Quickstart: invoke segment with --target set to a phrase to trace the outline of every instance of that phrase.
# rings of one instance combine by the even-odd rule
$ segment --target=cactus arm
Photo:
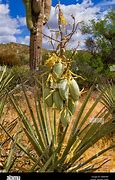
[[[34,29],[32,18],[32,14],[31,5],[31,0],[23,0],[25,5],[26,11],[26,21],[28,29],[31,31]]]
[[[49,19],[51,8],[52,0],[45,0],[44,9],[45,23],[46,24]]]

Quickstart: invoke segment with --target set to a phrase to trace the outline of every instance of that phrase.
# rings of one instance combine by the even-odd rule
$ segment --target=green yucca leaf
[[[2,84],[1,82],[0,90],[1,88],[0,92],[1,90],[2,92],[3,88],[7,87],[7,86],[13,78],[13,76],[12,78],[10,74],[5,78],[4,77]]]
[[[106,105],[106,108],[112,110],[114,107],[115,109],[115,92],[114,94],[115,89],[115,85],[113,84],[107,83],[107,85],[101,85],[99,89],[100,92],[102,92],[105,87],[105,90],[102,97],[101,101],[102,105],[103,103],[105,107]]]
[[[96,133],[93,137],[92,135],[92,139],[91,137],[84,146],[83,148],[82,146],[82,148],[78,150],[76,148],[75,154],[74,152],[74,157],[72,158],[71,163],[74,163],[83,153],[93,145],[100,139],[104,136],[110,133],[111,131],[112,133],[115,129],[115,126],[112,124],[107,122],[107,123],[103,125],[104,126],[100,128],[98,132],[99,133]]]
[[[45,122],[45,120],[43,112],[41,103],[39,97],[37,100],[37,104],[39,116],[41,121],[42,132],[44,140],[45,145],[47,146],[48,144],[48,139],[47,132],[47,128]]]
[[[111,132],[115,129],[114,125],[111,125],[110,122],[108,123],[105,125],[105,124],[99,128],[97,132],[94,135],[93,134],[91,138],[86,141],[85,140],[84,146],[82,145],[83,147],[80,149],[79,150],[76,146],[75,154],[71,161],[73,164],[86,150],[94,144],[101,138]],[[66,155],[69,153],[70,149],[75,142],[76,142],[77,136],[76,137],[77,133],[77,131],[69,141],[69,143],[68,143],[62,156],[58,163],[61,164],[63,163],[66,158]],[[81,145],[81,144],[79,145],[80,147]],[[82,143],[82,141],[80,142]]]
[[[61,163],[64,162],[65,159],[67,154],[69,153],[70,149],[75,142],[77,138],[78,131],[76,129],[80,119],[85,108],[86,104],[87,104],[92,92],[94,87],[92,87],[91,89],[90,87],[89,93],[88,93],[86,98],[84,102],[83,101],[83,105],[82,105],[77,117],[73,125],[70,137],[69,138],[68,142],[63,154],[61,159],[59,160]]]
[[[36,131],[37,137],[38,137],[41,148],[42,149],[44,150],[45,147],[44,146],[41,135],[39,132],[38,123],[37,125],[36,119],[33,112],[31,105],[29,101],[29,98],[27,97],[25,89],[23,85],[22,86],[23,90],[26,101],[31,115],[34,126]]]
[[[54,131],[54,144],[56,144],[56,110],[54,110],[54,114],[53,119],[54,129],[53,127]]]
[[[7,67],[5,66],[1,75],[0,79],[0,83],[1,83],[3,79],[6,72]]]
[[[2,122],[0,123],[4,126],[5,126],[6,131],[9,133],[11,133],[13,131],[17,124],[17,120],[16,122],[17,119],[18,118],[15,119],[9,123],[5,124]],[[6,145],[4,144],[11,140],[9,137],[7,138],[2,142],[1,143],[1,147],[3,147],[3,145]]]
[[[99,163],[92,164],[94,165],[89,165],[89,166],[81,170],[79,170],[80,173],[85,172],[83,173],[93,172],[99,169],[105,164],[109,161],[110,161],[110,159],[108,160],[103,160],[103,163],[100,163],[102,164],[97,167],[94,166],[97,164]]]
[[[17,146],[18,147],[30,158],[33,162],[36,162],[38,160],[30,154],[26,149],[27,148],[23,147],[24,146],[19,143],[14,141],[16,140],[6,131],[6,130],[1,123],[0,125],[4,131],[13,142],[15,142],[15,143]]]
[[[8,127],[6,127],[7,132],[11,133],[16,126],[17,124],[17,120],[16,122],[17,117],[14,122],[13,120],[12,123],[8,124]]]
[[[31,144],[35,139],[36,141],[36,136],[33,128],[31,124],[30,124],[28,119],[27,116],[26,116],[18,105],[16,101],[13,96],[14,95],[11,96],[10,94],[10,99],[12,102],[19,116],[22,120],[23,123],[25,127],[25,131],[27,135],[28,135],[31,140]],[[37,152],[41,153],[38,155],[41,155],[42,150],[41,152],[41,147],[39,143],[38,142],[37,140],[37,144],[36,142],[37,146],[38,150],[37,148],[38,151]],[[39,149],[38,147],[39,145]]]
[[[44,120],[44,124],[46,131],[45,133],[47,141],[48,141],[48,144],[51,144],[51,140],[52,140],[50,132],[49,127],[51,128],[48,118],[47,111],[47,109],[45,101],[44,90],[44,85],[42,81],[43,96],[42,100],[43,106],[42,104],[43,108]]]
[[[54,171],[61,172],[72,172],[77,171],[82,172],[88,172],[97,170],[101,165],[95,167],[96,163],[91,165],[87,164],[89,163],[97,158],[97,154],[93,156],[84,162],[79,164],[79,160],[82,159],[84,153],[93,145],[99,140],[106,135],[115,130],[115,128],[111,121],[108,122],[108,119],[110,116],[111,111],[106,109],[105,107],[100,110],[93,118],[97,118],[97,122],[95,123],[90,122],[87,125],[87,121],[89,122],[89,118],[90,118],[91,114],[99,102],[102,100],[105,89],[100,93],[91,107],[86,114],[82,118],[82,115],[90,99],[91,95],[93,91],[93,86],[89,91],[86,98],[83,103],[74,122],[71,123],[64,127],[59,140],[59,136],[58,132],[60,117],[58,120],[57,111],[54,109],[48,108],[45,104],[44,94],[42,98],[36,95],[34,95],[35,106],[36,110],[36,117],[35,115],[30,101],[25,88],[23,84],[22,87],[27,104],[32,120],[32,125],[30,120],[20,107],[13,95],[14,94],[9,95],[11,101],[18,114],[22,121],[25,133],[33,147],[33,149],[37,156],[37,158],[31,156],[23,146],[18,143],[16,144],[29,158],[33,159],[33,165],[28,172],[34,171],[35,172],[56,172]],[[114,147],[112,146],[98,153],[99,156],[105,152]],[[73,153],[71,157],[68,161],[69,153]],[[103,122],[100,122],[101,117],[103,120]],[[43,87],[43,81],[42,83],[42,89]],[[72,124],[72,129],[70,128]],[[67,134],[69,130],[69,135]],[[102,164],[106,162],[105,160]]]
[[[22,121],[25,127],[29,132],[30,134],[31,132],[32,137],[35,138],[36,136],[33,128],[32,127],[32,126],[29,121],[27,117],[20,107],[19,106],[16,100],[13,95],[9,95],[9,97],[14,107]]]
[[[81,142],[77,148],[78,150],[82,148],[87,142],[90,138],[91,140],[91,137],[96,133],[97,127],[98,129],[101,125],[101,124],[97,122],[97,123],[94,124],[90,126],[90,127],[87,132],[84,132],[84,135],[82,139],[81,138]],[[79,136],[78,135],[78,137],[79,137]]]
[[[33,138],[29,132],[28,133],[27,129],[24,128],[24,130],[28,138],[32,145],[33,145],[34,149],[38,155],[38,157],[42,155],[42,152],[39,146],[39,143],[35,137],[33,140]]]
[[[67,126],[64,131],[62,136],[61,137],[61,138],[58,144],[58,147],[56,148],[54,153],[58,155],[59,154],[60,154],[61,149],[64,143],[64,141],[68,128],[68,126]],[[48,172],[52,172],[55,168],[56,170],[56,166],[58,165],[58,159],[55,159],[55,163],[51,165],[48,169]]]
[[[74,138],[71,139],[71,141],[69,141],[69,145],[68,143],[63,153],[61,158],[58,160],[57,161],[54,166],[54,169],[57,165],[61,166],[61,164],[63,164],[67,156],[67,154],[69,154],[70,149],[74,143],[76,139],[76,137],[74,134]],[[62,147],[62,144],[61,145]]]
[[[101,151],[97,153],[93,156],[81,164],[80,164],[75,167],[71,167],[72,172],[74,172],[81,168],[82,167],[89,163],[93,160],[97,158],[109,150],[115,147],[115,143],[114,145],[108,147],[103,150],[101,150]]]
[[[72,133],[71,135],[68,141],[68,143],[62,156],[62,159],[59,161],[64,161],[67,153],[69,153],[69,151],[73,144],[75,143],[76,139],[78,133],[76,129],[76,133],[74,129],[76,127],[77,129],[76,125],[77,126],[79,119],[81,116],[88,101],[90,97],[91,93],[93,89],[94,88],[91,88],[86,98],[86,99],[81,107],[81,108],[73,126],[72,132],[74,131],[75,134],[73,135]],[[99,101],[102,95],[103,94],[99,95],[99,96],[94,103],[91,108],[87,113],[83,120],[82,121],[78,129],[80,129],[85,122],[88,118],[91,113],[92,112]]]
[[[14,153],[16,149],[16,143],[15,142],[17,142],[18,138],[17,133],[14,138],[14,143],[13,141],[11,145],[11,150],[10,151],[5,165],[4,168],[6,172],[9,172],[14,163],[16,159],[16,157],[14,157]]]
[[[78,129],[80,130],[85,122],[86,122],[89,117],[98,103],[100,99],[101,98],[103,93],[101,93],[91,107],[87,113],[87,115],[86,113],[84,119],[81,120],[83,121],[79,124]]]
[[[89,142],[89,138],[90,139],[97,133],[99,133],[99,129],[101,129],[103,125],[101,124],[105,122],[100,123],[100,119],[99,121],[98,119],[96,123],[92,123],[90,126],[90,127],[87,132],[86,134],[85,132],[81,142],[77,148],[78,149],[79,149],[85,145],[85,143],[86,145],[88,140]],[[109,112],[107,115],[106,113],[106,118],[104,118],[105,121],[108,116],[109,116]]]
[[[3,98],[0,102],[0,121],[2,116],[3,111],[6,101],[7,96],[4,97],[6,98]]]
[[[76,133],[76,129],[78,125],[80,119],[82,115],[87,104],[92,92],[94,88],[94,86],[92,86],[89,91],[86,98],[85,99],[83,103],[77,116],[72,128],[71,134],[72,136],[75,131]]]
[[[51,156],[46,162],[43,166],[38,172],[41,172],[39,173],[44,172],[45,172],[48,167],[52,161],[53,159],[54,154],[51,155]]]
[[[43,153],[42,151],[42,154],[34,164],[30,170],[28,171],[31,172],[36,171],[41,168],[43,167],[43,163],[42,166],[37,166],[41,163],[39,162],[42,162],[42,159],[48,154],[49,148],[48,146],[44,151]]]
[[[107,112],[106,108],[103,112],[102,110],[95,116],[94,117],[95,121],[97,118],[97,121],[92,123],[90,121],[89,124],[86,125],[82,130],[78,132],[78,136],[80,140],[84,140],[84,135],[86,139],[87,132],[91,138],[91,135],[94,135],[92,133],[96,131],[97,130],[99,129],[97,128],[101,126],[101,123],[105,123],[103,122],[106,120],[110,113],[107,113]],[[89,134],[89,128],[91,132]],[[102,119],[102,122],[101,121],[100,123],[100,119]]]
[[[10,75],[12,74],[11,73],[7,74],[7,67],[5,66],[3,71],[0,77],[0,95],[1,97],[4,93],[6,89],[14,77]]]
[[[37,120],[39,125],[38,125],[40,130],[39,130],[41,134],[41,136],[43,140],[44,145],[45,147],[46,141],[45,134],[42,122],[42,117],[44,116],[41,117],[40,111],[39,108],[39,104],[40,102],[39,97],[37,100],[35,96],[34,95],[35,104],[37,116]]]

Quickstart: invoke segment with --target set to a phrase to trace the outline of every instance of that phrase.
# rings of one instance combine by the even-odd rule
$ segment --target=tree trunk
[[[36,31],[35,33],[31,32],[30,33],[30,54],[29,65],[31,70],[34,70],[39,69],[39,65],[41,64],[42,58],[41,54],[42,46],[42,36],[43,28],[44,8],[44,4],[41,11],[41,14],[40,12],[39,16],[32,15],[34,27],[35,27]]]

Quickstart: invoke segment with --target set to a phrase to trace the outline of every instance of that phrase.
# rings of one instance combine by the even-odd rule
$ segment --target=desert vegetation
[[[83,24],[77,25],[74,17],[72,17],[72,30],[68,33],[66,30],[67,22],[61,9],[60,4],[56,6],[58,13],[58,30],[55,38],[49,37],[53,48],[52,51],[42,49],[42,63],[37,64],[40,68],[36,69],[36,65],[37,60],[34,56],[34,61],[29,64],[32,57],[29,60],[29,47],[25,45],[21,45],[12,43],[6,45],[0,45],[0,93],[0,172],[85,172],[113,172],[115,164],[114,154],[115,146],[115,101],[114,68],[113,57],[114,47],[114,34],[113,27],[114,11],[112,11],[106,16],[104,20],[97,23],[93,21],[90,28]],[[84,33],[93,33],[92,39],[87,38],[86,42],[87,50],[77,50],[78,46],[73,50],[68,50],[67,45],[79,26]],[[36,29],[32,29],[32,33],[35,31],[31,36],[36,36]],[[40,54],[36,51],[35,55],[39,58]],[[54,42],[57,42],[56,49],[54,49]],[[110,61],[107,60],[109,57]]]

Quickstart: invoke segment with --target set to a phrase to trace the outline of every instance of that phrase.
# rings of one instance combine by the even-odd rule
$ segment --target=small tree
[[[51,7],[51,0],[23,0],[25,6],[26,12],[26,18],[27,26],[30,31],[30,56],[29,65],[31,70],[34,70],[40,65],[41,61],[41,54],[42,42],[42,38],[43,24],[44,26],[47,22],[49,18]]]
[[[96,54],[97,56],[98,53],[102,60],[105,65],[106,68],[108,64],[113,64],[113,63],[115,60],[115,55],[114,57],[115,49],[115,22],[115,12],[113,8],[112,10],[108,12],[104,19],[97,21],[92,20],[91,24],[87,26],[88,25],[84,25],[82,32],[85,34],[90,34],[90,38],[89,36],[86,40],[86,45],[87,49],[91,52],[91,54],[95,56]]]

